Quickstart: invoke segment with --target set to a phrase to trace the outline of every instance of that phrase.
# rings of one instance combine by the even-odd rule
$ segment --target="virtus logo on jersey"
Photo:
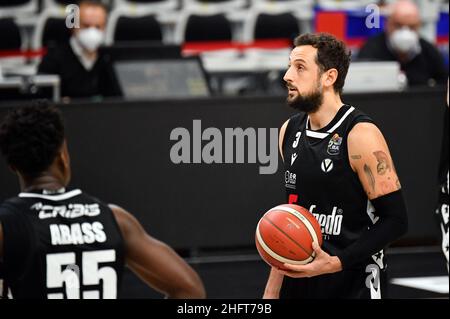
[[[323,235],[325,239],[331,235],[337,236],[335,235],[340,235],[342,227],[343,215],[343,210],[335,206],[330,214],[323,214],[315,211],[317,205],[311,205],[309,210],[317,220],[321,226],[321,230]]]
[[[321,166],[322,171],[326,173],[330,172],[333,168],[333,161],[330,159],[327,158],[322,161]]]
[[[170,140],[175,141],[170,150],[170,158],[173,164],[179,164],[201,163],[210,164],[257,163],[261,164],[259,167],[259,174],[274,174],[278,168],[278,128],[248,128],[244,129],[240,128],[225,128],[223,133],[219,128],[210,127],[202,130],[201,124],[201,120],[193,120],[192,133],[187,129],[182,127],[178,127],[172,130],[170,134]],[[204,146],[203,141],[208,141]]]

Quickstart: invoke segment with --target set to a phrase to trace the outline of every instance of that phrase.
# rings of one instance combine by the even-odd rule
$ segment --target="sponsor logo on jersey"
[[[340,147],[342,143],[342,137],[339,137],[339,136],[336,132],[329,141],[327,149],[327,153],[330,155],[338,155],[340,151]]]
[[[317,205],[311,205],[309,210],[317,220],[321,227],[322,234],[324,235],[324,239],[328,239],[330,235],[336,236],[340,234],[342,229],[343,215],[343,210],[335,206],[330,214],[324,214],[319,212],[315,212]]]
[[[65,218],[72,219],[84,216],[88,216],[90,217],[97,216],[101,213],[100,209],[99,204],[79,204],[73,203],[66,205],[60,205],[56,206],[50,205],[45,205],[41,202],[38,202],[32,205],[30,209],[39,211],[39,219],[55,218],[59,216]]]
[[[295,189],[296,187],[296,175],[297,174],[286,171],[285,174],[285,187],[288,188]]]
[[[333,162],[332,160],[327,158],[322,161],[321,166],[322,171],[326,173],[330,172],[333,168]]]

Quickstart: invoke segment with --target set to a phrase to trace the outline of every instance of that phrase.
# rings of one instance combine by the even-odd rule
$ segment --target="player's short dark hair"
[[[338,75],[336,81],[333,86],[335,91],[341,94],[343,89],[351,58],[351,53],[347,48],[344,42],[330,34],[324,33],[306,33],[308,34],[303,34],[294,39],[294,43],[295,47],[306,45],[310,45],[317,49],[316,63],[318,64],[321,72],[323,72],[333,68],[338,71]]]
[[[78,4],[79,6],[84,5],[97,6],[102,8],[106,11],[104,12],[108,12],[108,5],[105,4],[104,1],[98,0],[80,0]]]
[[[46,102],[40,101],[27,106],[14,108],[8,113],[0,124],[0,150],[9,165],[15,168],[22,174],[31,178],[36,177],[51,165],[61,148],[64,141],[64,126],[62,116],[59,110]]]

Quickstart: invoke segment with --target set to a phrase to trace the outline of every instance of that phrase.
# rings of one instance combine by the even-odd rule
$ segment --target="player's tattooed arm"
[[[126,262],[128,267],[147,284],[162,293],[171,298],[203,298],[206,296],[203,284],[199,276],[171,247],[149,235],[135,217],[122,208],[114,205],[110,205],[118,224],[124,239],[126,255]]]
[[[366,174],[368,182],[371,187],[372,192],[375,192],[375,179],[373,174],[369,166],[365,164],[364,165],[363,170],[364,168],[364,173]]]
[[[388,170],[391,171],[391,167],[389,158],[388,157],[385,152],[384,152],[380,150],[378,151],[373,152],[373,153],[376,158],[378,163],[377,166],[377,173],[380,175],[384,175]]]
[[[368,123],[357,123],[349,134],[348,141],[349,160],[353,169],[358,175],[360,181],[369,199],[373,199],[390,193],[396,191],[401,188],[400,182],[386,142],[381,132],[374,124]],[[350,154],[355,154],[360,155],[360,158],[355,156]]]
[[[380,175],[384,175],[387,173],[394,172],[394,178],[388,175],[386,179],[381,179],[380,183],[381,189],[383,195],[397,190],[401,188],[400,182],[397,176],[396,170],[393,162],[391,158],[385,152],[381,151],[374,151],[373,154],[377,160],[378,164],[377,165],[377,173]]]

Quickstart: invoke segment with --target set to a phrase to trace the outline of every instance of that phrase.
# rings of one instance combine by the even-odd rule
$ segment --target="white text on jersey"
[[[52,245],[74,245],[91,244],[95,242],[101,243],[105,242],[107,238],[104,230],[104,226],[99,222],[88,223],[86,222],[81,224],[75,223],[70,225],[60,224],[52,224],[48,227],[50,228],[51,240]]]
[[[72,204],[55,206],[51,205],[45,205],[41,202],[36,202],[30,209],[39,211],[39,219],[43,219],[54,218],[58,216],[65,218],[76,218],[84,216],[90,216],[88,217],[98,216],[100,213],[100,209],[99,204]]]
[[[314,216],[320,224],[323,235],[340,235],[342,226],[343,217],[342,210],[338,209],[337,207],[333,207],[332,214],[327,214],[315,213],[314,210],[317,206],[312,204],[309,210]]]

